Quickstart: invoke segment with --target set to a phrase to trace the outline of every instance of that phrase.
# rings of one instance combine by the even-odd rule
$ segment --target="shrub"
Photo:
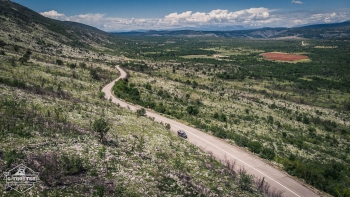
[[[253,176],[248,174],[247,174],[245,170],[240,170],[239,174],[239,178],[238,182],[240,189],[244,190],[245,191],[250,191],[252,190]]]
[[[102,99],[105,97],[105,93],[103,92],[99,92],[98,96],[101,100]]]
[[[243,136],[240,136],[238,135],[234,137],[234,139],[237,145],[241,147],[245,147],[247,146],[249,141],[247,137]]]
[[[284,138],[288,137],[287,136],[287,133],[286,132],[282,132],[283,139]]]
[[[103,185],[98,185],[93,188],[96,189],[95,195],[99,197],[101,197],[105,196],[105,189]]]
[[[299,114],[296,118],[297,121],[301,122],[302,120],[302,116],[300,115]]]
[[[227,119],[226,115],[222,113],[223,114],[221,114],[219,119],[221,120],[219,121],[226,122],[227,120]]]
[[[165,126],[166,129],[170,130],[171,126],[169,123],[166,123]]]
[[[63,65],[64,64],[62,60],[58,59],[56,61],[57,66],[58,65]]]
[[[80,67],[84,69],[86,69],[87,66],[86,63],[83,62],[79,64]]]
[[[156,105],[155,110],[156,111],[160,113],[164,113],[166,110],[166,109],[163,104],[164,103],[160,103]]]
[[[309,124],[310,123],[310,119],[305,115],[303,117],[303,123],[305,124]]]
[[[79,157],[75,155],[70,156],[64,155],[62,157],[62,166],[66,175],[77,175],[82,173],[85,172],[85,168],[83,166],[83,160]]]
[[[273,124],[274,122],[274,120],[272,116],[268,116],[268,121],[266,121],[270,124]]]
[[[78,66],[74,63],[71,63],[68,65],[71,69],[74,69]]]
[[[217,137],[225,139],[226,137],[227,139],[227,132],[221,127],[217,125],[211,125],[210,127],[210,131]]]
[[[100,79],[99,75],[98,75],[96,70],[95,69],[91,69],[90,72],[91,77],[96,80],[99,80]]]
[[[275,153],[273,149],[271,148],[264,147],[261,152],[261,157],[269,160],[273,160],[275,156]]]
[[[152,87],[148,82],[145,86],[146,89],[148,90],[152,90]]]
[[[23,157],[23,154],[19,152],[16,152],[16,150],[14,150],[7,152],[6,154],[6,151],[4,155],[4,159],[6,162],[6,167],[8,168],[14,163]]]
[[[30,55],[33,53],[29,50],[27,50],[25,54],[18,60],[23,64],[27,62],[28,62],[29,58],[30,60]]]
[[[93,130],[98,133],[100,134],[100,141],[102,142],[103,139],[105,134],[109,131],[110,128],[107,122],[102,118],[99,119],[94,121],[93,126]]]
[[[186,110],[190,115],[197,115],[199,112],[198,107],[194,106],[188,106]]]
[[[248,149],[254,153],[260,153],[262,145],[260,145],[262,144],[256,141],[252,141],[247,144]]]
[[[139,116],[145,116],[146,114],[146,110],[144,108],[140,108],[142,109],[138,109],[136,112],[138,117]]]
[[[219,119],[219,115],[216,111],[213,116],[213,118],[218,119]]]

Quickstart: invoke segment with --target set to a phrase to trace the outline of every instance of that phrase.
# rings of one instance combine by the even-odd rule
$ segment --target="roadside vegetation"
[[[214,39],[205,41],[198,39],[181,41],[177,40],[168,45],[165,38],[154,38],[155,46],[149,41],[142,42],[136,38],[140,46],[134,49],[138,51],[147,50],[139,59],[122,64],[123,68],[129,70],[129,79],[119,82],[114,88],[115,94],[121,98],[168,116],[188,123],[204,131],[229,141],[233,144],[243,147],[287,171],[290,175],[298,177],[304,180],[309,184],[334,196],[349,196],[350,158],[350,114],[349,101],[350,95],[349,70],[350,60],[347,54],[350,50],[346,42],[334,41],[323,42],[315,40],[309,42],[308,47],[301,46],[301,41],[244,40]],[[288,63],[263,60],[260,55],[262,51],[267,52],[276,51],[299,54],[306,54],[311,58],[311,62]],[[315,48],[316,45],[337,45],[337,48],[326,49]],[[229,57],[224,59],[212,58],[211,54],[221,54]],[[132,90],[132,93],[120,94],[123,90]],[[198,55],[202,58],[189,58],[189,56]],[[173,40],[177,38],[166,38]]]
[[[234,196],[282,196],[281,192],[274,190],[262,179],[256,179],[237,167],[233,161],[219,161],[210,153],[205,152],[169,131],[170,125],[157,123],[145,116],[147,108],[198,128],[258,155],[266,161],[313,186],[334,196],[341,197],[350,196],[350,98],[350,47],[348,38],[316,40],[305,40],[303,46],[300,40],[243,39],[207,36],[142,36],[115,36],[83,24],[52,20],[10,1],[0,1],[0,171],[5,172],[22,163],[39,173],[41,181],[29,191],[31,196]],[[129,73],[129,78],[117,82],[113,88],[114,95],[144,107],[135,113],[121,108],[104,98],[102,87],[119,76],[115,67],[118,63]],[[305,55],[311,59],[307,62],[285,63],[265,60],[259,54],[267,52],[280,52]],[[9,190],[1,177],[0,196],[19,196],[16,192]],[[325,31],[303,30],[308,32],[308,38],[327,38],[322,35]],[[231,32],[231,36],[239,35],[246,32]],[[292,34],[302,30],[294,29]]]

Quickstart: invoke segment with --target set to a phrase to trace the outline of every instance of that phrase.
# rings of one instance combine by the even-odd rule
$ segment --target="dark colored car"
[[[182,130],[178,130],[177,132],[178,136],[182,137],[187,139],[187,137],[186,133]]]

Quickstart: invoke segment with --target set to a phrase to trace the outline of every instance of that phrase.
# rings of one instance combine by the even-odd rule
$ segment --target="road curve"
[[[146,114],[149,117],[154,117],[157,122],[169,123],[171,126],[171,130],[175,132],[180,129],[186,131],[188,137],[188,141],[199,147],[207,152],[212,152],[215,157],[221,160],[227,159],[235,161],[236,166],[245,168],[248,173],[260,178],[265,177],[265,181],[269,183],[271,187],[278,189],[276,190],[284,191],[283,196],[286,197],[310,197],[319,196],[311,190],[287,175],[286,173],[282,172],[267,164],[255,156],[248,153],[220,139],[171,119],[162,116],[153,112],[147,111]],[[116,66],[120,73],[120,77],[105,86],[102,90],[105,94],[105,99],[111,99],[115,104],[119,103],[120,106],[135,111],[141,107],[125,102],[116,98],[111,92],[111,90],[115,82],[127,76],[126,72],[118,66]]]

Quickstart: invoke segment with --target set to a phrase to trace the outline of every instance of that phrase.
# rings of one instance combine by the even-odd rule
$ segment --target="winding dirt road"
[[[285,173],[265,163],[257,157],[242,150],[220,139],[171,119],[162,116],[153,112],[147,111],[146,115],[150,117],[154,117],[157,122],[169,123],[171,126],[171,130],[175,132],[180,129],[186,131],[188,137],[188,141],[199,147],[207,152],[212,152],[215,157],[221,160],[227,159],[235,162],[237,167],[244,167],[248,173],[260,178],[265,177],[265,181],[269,183],[271,187],[278,189],[276,190],[284,191],[283,196],[288,197],[310,197],[319,196],[311,190],[300,183],[291,178]],[[128,74],[118,66],[116,66],[120,73],[120,77],[105,86],[102,90],[105,94],[105,99],[112,99],[112,102],[119,103],[121,107],[128,108],[133,111],[135,111],[141,107],[125,102],[114,97],[111,90],[115,82],[120,79],[125,78]]]

